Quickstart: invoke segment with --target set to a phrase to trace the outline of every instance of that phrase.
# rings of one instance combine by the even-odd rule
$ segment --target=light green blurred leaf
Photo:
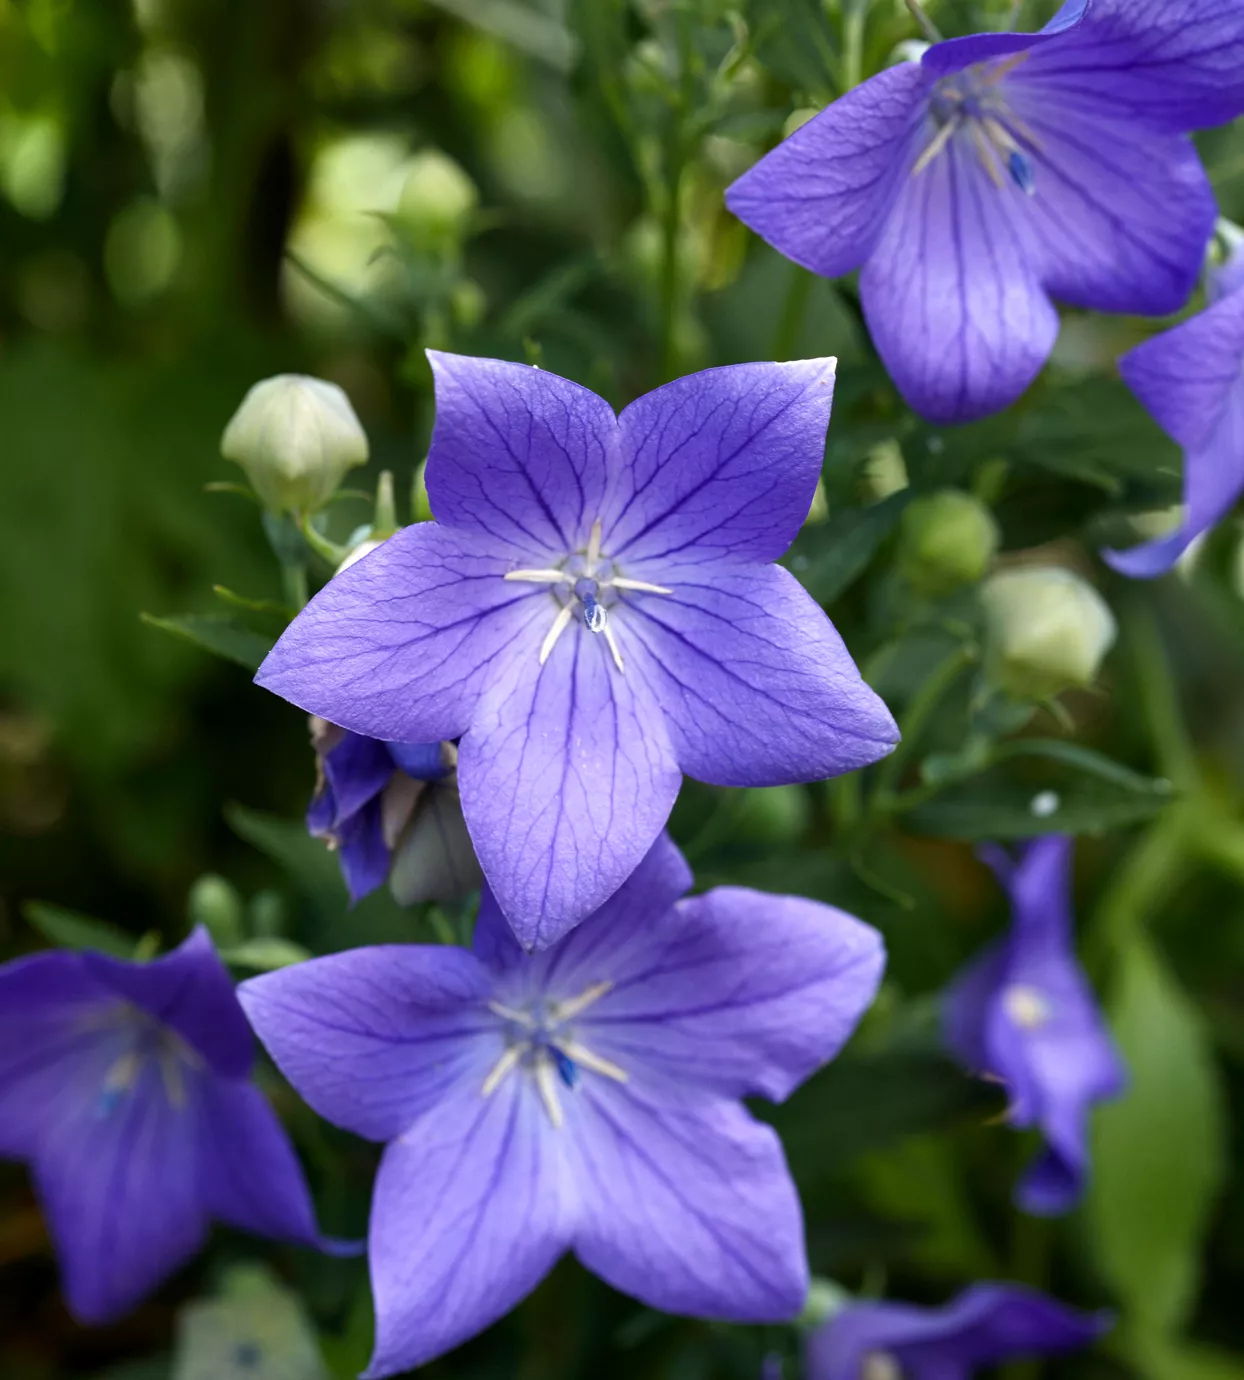
[[[1129,1071],[1130,1084],[1123,1098],[1100,1109],[1093,1124],[1093,1177],[1086,1210],[1101,1269],[1122,1301],[1134,1359],[1141,1362],[1185,1321],[1195,1303],[1200,1281],[1200,1252],[1225,1170],[1223,1095],[1208,1036],[1200,1016],[1147,940],[1139,936],[1120,957],[1118,973],[1108,1007],[1112,1027]],[[1164,1372],[1145,1363],[1145,1372],[1160,1380]]]
[[[144,623],[191,642],[203,649],[253,671],[257,669],[271,649],[275,640],[226,615],[193,614],[162,617],[143,612],[140,616]]]
[[[272,937],[251,939],[241,944],[220,951],[221,958],[228,964],[263,971],[270,971],[302,962],[312,957],[311,953],[302,946],[285,939]]]
[[[231,802],[224,807],[225,818],[234,832],[276,862],[303,893],[313,900],[332,905],[334,909],[344,908],[347,898],[346,889],[335,858],[322,842],[311,837],[302,821],[283,819]]]
[[[133,937],[114,925],[47,902],[30,900],[23,905],[22,912],[27,921],[46,938],[61,948],[76,950],[93,950],[124,959],[130,959],[134,956],[135,942]]]

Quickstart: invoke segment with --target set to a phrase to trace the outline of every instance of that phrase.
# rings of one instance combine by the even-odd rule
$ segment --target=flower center
[[[480,1094],[488,1098],[516,1068],[530,1077],[554,1128],[562,1126],[564,1119],[557,1084],[573,1091],[579,1084],[581,1069],[624,1083],[629,1080],[626,1071],[588,1048],[573,1036],[572,1022],[610,990],[613,982],[601,981],[589,987],[578,996],[561,1002],[538,999],[520,1010],[491,1000],[488,1008],[505,1022],[506,1048],[485,1079]]]
[[[896,1357],[890,1352],[870,1352],[864,1357],[859,1380],[903,1380],[903,1373]]]
[[[137,1086],[142,1074],[153,1062],[157,1065],[168,1102],[174,1110],[181,1110],[187,1103],[185,1071],[201,1069],[204,1063],[197,1052],[172,1030],[144,1011],[127,1002],[108,1012],[103,1020],[90,1022],[106,1028],[121,1028],[126,1046],[108,1067],[96,1101],[96,1115],[100,1120],[109,1118]]]
[[[1036,177],[1031,155],[1040,149],[1040,140],[1010,109],[1001,85],[1004,78],[1029,55],[1025,51],[997,61],[976,64],[936,83],[930,101],[930,112],[938,129],[913,167],[913,176],[927,169],[960,131],[967,133],[984,168],[996,186],[1003,187],[1006,177],[1026,195],[1036,194]]]
[[[545,663],[557,642],[578,611],[585,627],[594,634],[604,634],[618,672],[624,671],[624,663],[609,618],[608,606],[601,597],[619,591],[668,595],[674,591],[662,586],[625,577],[617,573],[611,560],[602,556],[602,523],[598,517],[593,523],[587,548],[569,555],[560,567],[512,570],[504,575],[505,580],[549,585],[561,606],[541,647],[539,657],[541,666]]]
[[[1053,1015],[1053,1007],[1046,995],[1033,986],[1022,984],[1013,984],[1004,989],[1001,997],[1003,1009],[1012,1022],[1026,1030],[1037,1030],[1047,1024]]]

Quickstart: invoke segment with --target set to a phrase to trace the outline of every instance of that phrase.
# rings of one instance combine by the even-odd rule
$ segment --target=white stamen
[[[104,1094],[129,1092],[135,1084],[141,1068],[141,1061],[138,1053],[132,1050],[123,1054],[111,1065],[106,1073],[103,1085]]]
[[[612,989],[613,981],[605,980],[593,984],[578,996],[561,1002],[549,1003],[550,1016],[559,1024],[569,1021],[581,1014]]]
[[[602,630],[609,647],[614,662],[619,672],[624,672],[624,665],[621,653],[616,641],[615,635],[612,626],[606,624]]]
[[[523,1050],[523,1046],[510,1046],[504,1052],[487,1076],[481,1088],[481,1096],[489,1097],[517,1065],[521,1057]]]
[[[545,584],[572,583],[571,577],[564,571],[549,568],[547,569],[523,569],[507,572],[504,576],[504,580]]]
[[[600,558],[602,539],[602,520],[598,517],[594,522],[591,530],[586,557],[587,573],[590,575],[594,573]]]
[[[1001,188],[1005,185],[1002,175],[996,164],[996,151],[994,147],[985,136],[980,124],[974,121],[971,125],[971,133],[978,156],[990,179],[996,187]]]
[[[569,625],[573,616],[573,605],[566,605],[560,610],[541,647],[539,655],[539,662],[542,666],[548,659],[553,649],[561,635]]]
[[[1022,1028],[1030,1030],[1039,1029],[1049,1021],[1053,1013],[1050,1001],[1039,989],[1025,984],[1015,984],[1006,988],[1002,994],[1003,1009],[1011,1020]]]
[[[531,1014],[507,1006],[499,1002],[489,1001],[488,1006],[489,1010],[503,1019],[519,1025],[528,1030],[534,1031],[537,1027],[537,1023]]]
[[[182,1063],[174,1049],[164,1049],[159,1057],[161,1075],[170,1106],[175,1110],[183,1109],[187,1102],[187,1097],[182,1069]]]
[[[560,1129],[564,1122],[564,1118],[557,1091],[555,1070],[547,1056],[541,1053],[536,1060],[533,1071],[536,1088],[554,1128]]]
[[[890,1352],[871,1352],[864,1356],[861,1373],[861,1380],[903,1380],[903,1373],[896,1358]]]
[[[616,576],[602,583],[604,588],[610,587],[638,592],[644,592],[665,595],[672,595],[674,590],[653,583]]]
[[[575,1040],[559,1038],[556,1046],[575,1064],[621,1083],[626,1083],[630,1080],[628,1073],[615,1063],[596,1054]]]
[[[921,173],[933,162],[946,146],[957,128],[959,123],[959,117],[955,116],[946,122],[941,128],[919,158],[913,168],[913,176]]]

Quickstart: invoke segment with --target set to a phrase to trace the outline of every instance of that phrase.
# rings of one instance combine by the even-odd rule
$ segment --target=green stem
[[[662,222],[662,251],[659,306],[659,340],[660,382],[667,382],[675,376],[677,350],[676,343],[679,285],[680,206],[683,165],[680,132],[672,134],[664,211]]]
[[[1009,1273],[1011,1278],[1040,1292],[1047,1289],[1053,1241],[1050,1221],[1017,1211],[1013,1215],[1010,1248]],[[999,1369],[1000,1380],[1036,1380],[1042,1370],[1042,1362],[1035,1359],[1009,1362]]]
[[[866,16],[869,0],[847,0],[843,15],[843,39],[842,86],[844,93],[859,85],[862,79],[862,58]]]
[[[348,555],[348,548],[332,542],[315,529],[309,518],[303,516],[298,523],[299,529],[308,546],[335,570]]]
[[[306,565],[303,562],[281,565],[282,580],[286,605],[295,610],[300,610],[305,607],[309,597]]]
[[[782,310],[775,333],[771,358],[778,362],[788,361],[798,357],[796,351],[814,280],[812,274],[793,263],[790,267],[790,278]]]
[[[1125,613],[1125,624],[1137,672],[1140,702],[1159,768],[1177,789],[1192,790],[1197,784],[1197,773],[1193,749],[1185,725],[1168,659],[1153,614],[1137,599]]]

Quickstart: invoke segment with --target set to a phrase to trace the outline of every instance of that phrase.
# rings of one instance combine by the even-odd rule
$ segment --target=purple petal
[[[1082,100],[1074,91],[1052,91],[1043,80],[1043,70],[1034,63],[1021,66],[1003,84],[1009,107],[1032,134],[1035,189],[1024,208],[1035,230],[1035,267],[1047,292],[1070,305],[1101,311],[1163,316],[1180,309],[1196,285],[1217,213],[1213,192],[1191,141],[1182,136],[1157,134],[1119,116],[1103,119],[1088,96]]]
[[[316,1247],[323,1244],[316,1223],[312,1201],[303,1173],[284,1128],[261,1092],[254,1085],[236,1079],[204,1079],[194,1106],[200,1122],[198,1134],[201,1159],[199,1186],[207,1211],[215,1218],[247,1232]]]
[[[617,447],[617,422],[610,406],[584,387],[530,366],[428,351],[436,387],[436,420],[426,471],[429,501],[439,523],[486,538],[490,549],[506,556],[561,557],[586,545],[592,523],[600,515],[608,467]]]
[[[835,361],[823,359],[781,364],[759,363],[716,368],[681,378],[638,399],[624,410],[619,421],[620,442],[625,462],[611,484],[603,515],[609,555],[643,579],[645,562],[657,584],[672,566],[773,561],[787,550],[807,515],[821,471],[833,392]]]
[[[1039,31],[1030,33],[1006,32],[976,34],[944,41],[933,45],[922,55],[922,66],[929,72],[938,76],[953,74],[973,64],[1022,52],[1032,55],[1046,46],[1056,50],[1060,45],[1049,41],[1079,28],[1090,8],[1101,0],[1066,0],[1054,18]]]
[[[389,742],[384,745],[396,766],[412,779],[427,782],[439,781],[447,775],[450,769],[446,759],[446,749],[443,743],[435,741],[426,743],[409,743]]]
[[[89,951],[80,955],[88,972],[113,993],[137,1005],[182,1037],[220,1074],[235,1077],[248,1077],[254,1060],[254,1041],[234,991],[232,979],[221,961],[205,928],[200,926],[179,947],[163,957],[147,963],[132,963]]]
[[[483,969],[472,955],[452,947],[379,946],[318,958],[248,980],[239,989],[240,1000],[259,1037],[281,1071],[309,1105],[327,1119],[372,1140],[388,1140],[400,1135],[422,1114],[432,1112],[464,1082],[474,1090],[482,1083],[499,1039],[497,1019],[486,1008],[492,990]]]
[[[391,856],[384,837],[381,802],[375,798],[342,826],[338,835],[338,858],[342,874],[352,901],[357,902],[385,883],[389,873]]]
[[[567,628],[542,667],[535,641],[512,661],[507,674],[481,699],[474,726],[460,744],[459,779],[463,810],[485,877],[525,948],[547,947],[602,904],[634,870],[666,822],[681,781],[666,735],[662,718],[637,670],[617,671],[605,640],[576,623]],[[630,657],[629,621],[611,619],[624,657]],[[549,622],[554,615],[555,601],[544,595]]]
[[[582,1088],[567,1119],[566,1151],[580,1196],[581,1216],[573,1247],[582,1263],[615,1287],[662,1311],[744,1322],[776,1322],[792,1318],[804,1304],[808,1283],[800,1206],[775,1133],[754,1121],[739,1105],[682,1088],[676,1095],[653,1096],[634,1081],[625,1087],[598,1079]]]
[[[877,248],[860,275],[861,300],[875,345],[900,392],[915,410],[937,423],[967,422],[1008,406],[1027,388],[1047,359],[1058,331],[1058,317],[1035,272],[1039,252],[1029,214],[1031,199],[1009,181],[998,187],[990,178],[969,136],[960,132],[922,171],[907,178]]]
[[[99,1066],[95,1091],[59,1099],[61,1118],[44,1136],[34,1168],[34,1179],[60,1262],[63,1288],[70,1311],[82,1322],[98,1325],[122,1315],[201,1247],[209,1223],[198,1183],[198,1120],[190,1107],[196,1094],[195,1081],[204,1075],[187,1075],[186,1102],[178,1107],[171,1101],[155,1060],[145,1063],[133,1087],[104,1110],[99,1103],[108,1069]]]
[[[524,1078],[511,1074],[489,1098],[480,1097],[478,1086],[462,1086],[425,1115],[386,1149],[376,1182],[368,1249],[376,1311],[376,1345],[366,1378],[387,1376],[418,1366],[469,1338],[508,1312],[535,1287],[569,1245],[574,1207],[563,1162],[567,1150]]]
[[[932,80],[918,64],[905,63],[884,71],[853,89],[795,132],[726,190],[726,205],[742,221],[786,257],[821,276],[836,277],[858,268],[875,246],[899,188],[914,158],[913,139],[923,115]]]
[[[896,1358],[908,1380],[968,1380],[978,1366],[1014,1357],[1064,1353],[1087,1345],[1111,1326],[1108,1316],[1083,1314],[1022,1286],[1003,1284],[975,1284],[943,1309],[888,1302],[861,1302],[845,1309],[808,1339],[808,1380],[856,1380],[869,1353],[888,1353]]]
[[[394,774],[394,762],[385,743],[356,733],[346,732],[339,743],[322,757],[324,773],[336,806],[335,824],[339,824],[357,813],[384,789]]]
[[[0,1156],[27,1159],[34,1155],[44,1131],[60,1119],[62,1099],[75,1097],[79,1084],[96,1092],[102,1083],[105,1065],[112,1056],[99,1050],[99,1030],[110,1009],[119,1007],[119,1000],[88,973],[78,954],[54,951],[19,959],[0,967]]]
[[[1244,10],[1233,0],[1094,0],[1085,23],[1063,41],[1044,45],[1024,66],[1040,76],[1053,106],[1068,98],[1093,102],[1092,121],[1119,119],[1164,131],[1187,131],[1225,123],[1244,111]]]
[[[991,945],[959,973],[945,993],[942,1012],[944,1036],[948,1048],[967,1069],[978,1074],[992,1074],[991,1056],[986,1040],[989,1015],[995,998],[1005,981],[1010,954],[1008,946],[1002,941]]]
[[[513,563],[496,541],[422,522],[400,531],[367,557],[332,579],[290,625],[261,667],[255,681],[299,706],[358,733],[394,741],[415,742],[457,738],[468,729],[483,686],[496,677],[510,647],[518,640],[538,648],[543,632],[535,632],[533,620],[543,621],[549,595],[539,587],[504,581],[504,573]]]
[[[720,785],[769,785],[814,780],[865,766],[887,754],[898,740],[898,730],[884,703],[863,681],[830,620],[785,569],[772,566],[742,570],[719,564],[671,577],[672,595],[647,599],[627,627],[643,654],[637,669],[650,682],[665,714],[679,767],[689,776]]]
[[[879,933],[839,910],[800,898],[771,896],[740,888],[719,888],[674,907],[639,905],[619,892],[617,915],[596,917],[567,943],[585,950],[556,959],[560,986],[568,995],[606,977],[614,987],[581,1017],[582,1041],[628,1070],[640,1067],[673,1083],[683,1082],[731,1097],[759,1094],[778,1101],[839,1051],[876,995],[885,961]]]
[[[1146,578],[1166,572],[1196,537],[1213,526],[1231,509],[1244,486],[1244,382],[1240,381],[1244,358],[1244,293],[1233,293],[1190,320],[1131,351],[1119,361],[1125,381],[1165,429],[1184,446],[1184,519],[1175,532],[1124,552],[1108,551],[1102,555],[1114,568],[1130,576]]]

